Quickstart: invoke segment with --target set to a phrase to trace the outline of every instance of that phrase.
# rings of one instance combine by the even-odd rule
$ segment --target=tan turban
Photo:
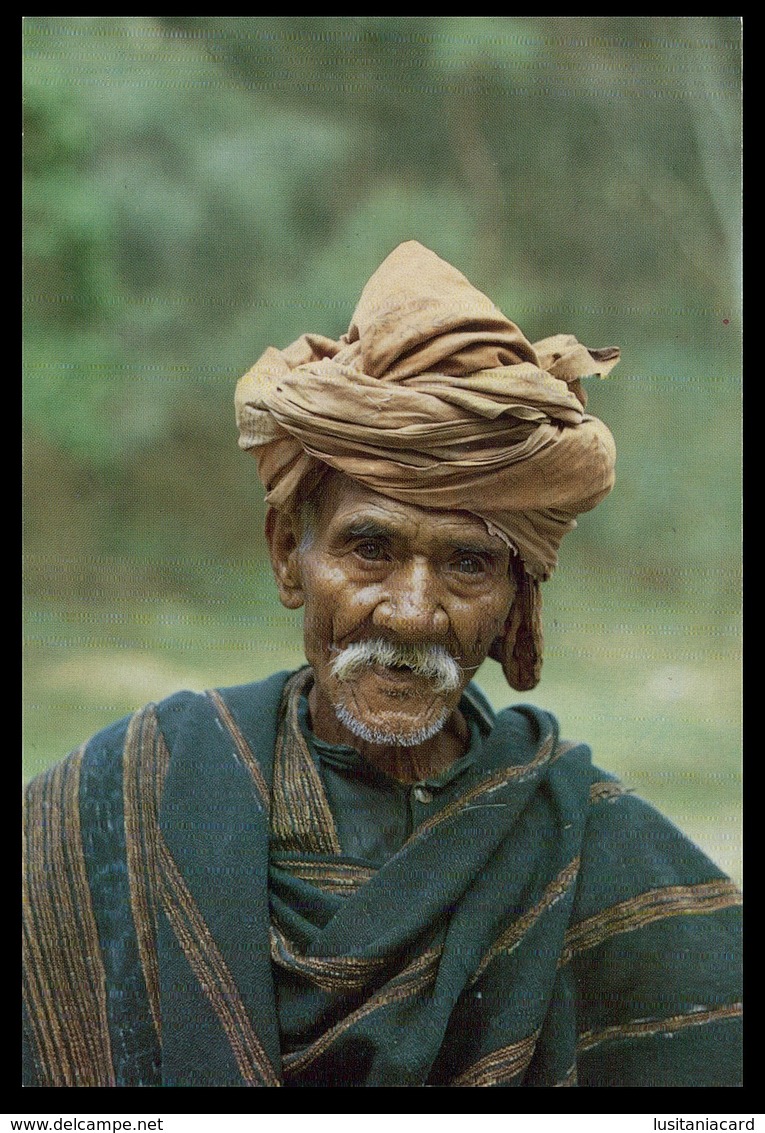
[[[557,547],[579,513],[593,508],[613,487],[615,451],[612,435],[602,422],[584,412],[586,400],[579,378],[607,374],[619,360],[619,349],[588,350],[571,335],[556,335],[531,345],[519,329],[456,269],[416,242],[403,243],[392,252],[365,285],[348,331],[338,340],[306,334],[282,352],[270,347],[237,384],[236,405],[240,447],[254,453],[270,507],[288,510],[299,505],[331,467],[388,497],[423,507],[472,512],[512,542],[523,568],[514,570],[519,586],[501,647],[494,652],[512,686],[522,691],[537,684],[541,665],[540,581],[549,577],[557,562]]]

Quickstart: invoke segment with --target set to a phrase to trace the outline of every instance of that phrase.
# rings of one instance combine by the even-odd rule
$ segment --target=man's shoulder
[[[276,734],[283,687],[291,674],[283,671],[261,681],[199,692],[184,690],[144,706],[107,725],[57,763],[31,780],[24,789],[24,831],[29,849],[25,856],[30,878],[52,878],[52,863],[65,857],[79,863],[80,874],[88,876],[98,893],[97,908],[109,905],[101,880],[131,869],[131,846],[142,845],[145,831],[157,829],[168,786],[174,779],[176,801],[179,781],[186,801],[205,800],[217,781],[230,785],[230,775],[248,776],[262,798],[267,792],[266,782]]]
[[[223,715],[239,730],[257,733],[269,719],[275,723],[284,686],[291,673],[280,671],[264,679],[239,685],[213,688],[203,691],[181,690],[155,702],[150,702],[103,727],[61,761],[32,779],[27,788],[27,795],[44,790],[51,775],[66,778],[76,771],[78,779],[91,783],[96,780],[120,775],[119,768],[132,745],[145,741],[147,736],[172,751],[179,739],[192,733],[207,720],[214,720]]]
[[[597,872],[618,875],[626,869],[625,864],[645,860],[655,865],[658,871],[677,869],[680,874],[689,869],[720,874],[719,870],[680,828],[650,801],[642,797],[616,773],[601,766],[601,752],[594,758],[590,745],[584,740],[568,738],[554,713],[532,704],[516,704],[494,713],[484,696],[483,701],[493,715],[493,726],[485,747],[490,766],[526,764],[538,782],[580,813],[583,821],[583,854],[599,864]]]
[[[551,711],[534,704],[524,702],[511,705],[495,711],[486,697],[474,683],[468,689],[472,710],[478,712],[489,725],[487,749],[488,756],[494,763],[524,763],[533,758],[542,765],[551,766],[559,763],[577,773],[585,772],[591,779],[601,774],[592,764],[592,750],[585,740],[567,738],[556,715]]]

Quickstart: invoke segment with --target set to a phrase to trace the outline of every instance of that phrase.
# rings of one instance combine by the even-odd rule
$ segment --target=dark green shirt
[[[378,867],[396,853],[410,836],[422,814],[422,805],[432,802],[441,792],[471,768],[481,766],[483,741],[494,725],[494,713],[487,701],[473,687],[462,698],[459,706],[468,725],[470,738],[467,752],[442,774],[413,784],[402,784],[372,766],[352,747],[340,744],[330,744],[318,738],[311,730],[307,696],[302,698],[299,713],[300,726],[320,774],[343,854],[366,861]]]

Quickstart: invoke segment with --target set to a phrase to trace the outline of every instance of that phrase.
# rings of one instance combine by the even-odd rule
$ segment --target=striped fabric
[[[172,697],[108,728],[27,788],[24,833],[24,1082],[41,1086],[323,1086],[327,1085],[566,1086],[737,1085],[740,1081],[739,891],[703,854],[651,808],[591,764],[587,747],[560,741],[554,717],[526,705],[500,713],[484,746],[484,759],[429,803],[407,844],[381,867],[343,855],[323,788],[297,724],[297,705],[311,675],[306,669],[254,685]]]

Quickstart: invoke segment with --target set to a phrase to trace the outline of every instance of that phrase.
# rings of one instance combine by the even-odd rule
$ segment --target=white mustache
[[[462,671],[456,661],[443,646],[437,645],[424,646],[397,644],[379,638],[351,644],[339,652],[332,663],[331,672],[339,681],[348,681],[361,669],[374,663],[390,668],[406,667],[415,674],[433,680],[435,691],[443,693],[451,692],[458,688],[462,679]]]

